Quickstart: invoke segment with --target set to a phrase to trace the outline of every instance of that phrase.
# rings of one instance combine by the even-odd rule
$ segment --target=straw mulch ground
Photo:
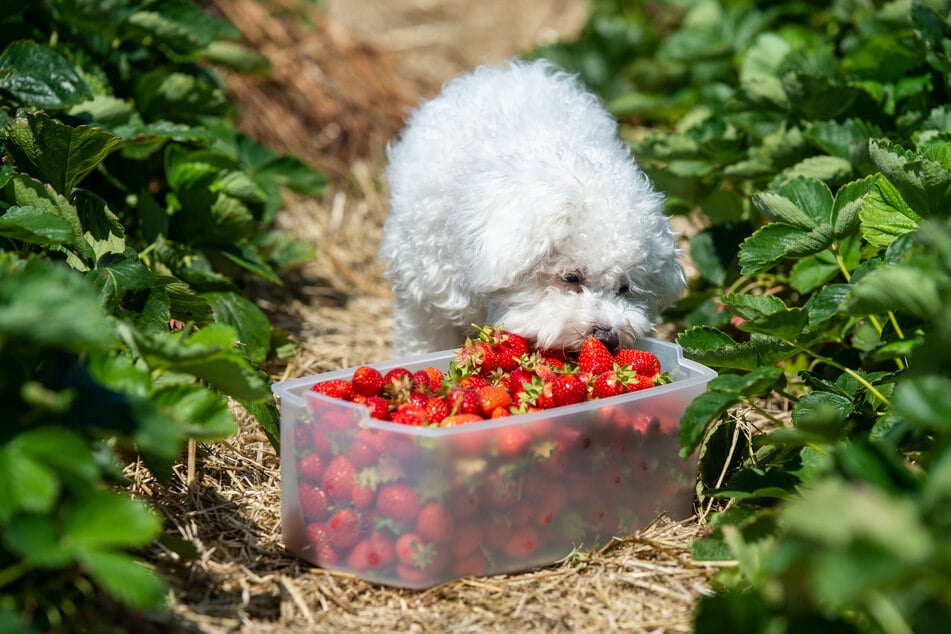
[[[375,256],[386,211],[385,189],[380,180],[383,143],[399,129],[406,110],[421,97],[434,93],[446,77],[487,59],[502,59],[551,37],[576,33],[585,16],[583,0],[541,0],[523,3],[500,0],[434,2],[418,0],[324,2],[321,14],[303,0],[215,0],[210,8],[228,16],[275,65],[269,78],[224,77],[244,112],[243,129],[276,148],[298,154],[329,174],[332,184],[320,201],[290,197],[278,224],[319,246],[319,258],[288,277],[283,288],[254,284],[248,290],[277,326],[291,334],[298,347],[293,357],[267,366],[275,381],[389,358],[391,297]],[[160,484],[135,463],[127,468],[135,493],[149,499],[165,518],[165,539],[146,554],[171,580],[170,614],[151,616],[142,631],[225,632],[488,631],[689,632],[694,601],[708,590],[712,567],[692,563],[687,545],[703,528],[697,517],[677,523],[663,518],[597,553],[581,553],[558,565],[519,574],[463,580],[420,592],[373,585],[303,563],[284,551],[280,530],[279,460],[254,421],[236,407],[242,431],[227,442],[197,447],[191,471],[184,459],[169,484]],[[308,22],[295,17],[305,11]]]

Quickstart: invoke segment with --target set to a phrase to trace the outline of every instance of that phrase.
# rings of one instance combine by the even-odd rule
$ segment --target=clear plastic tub
[[[697,458],[679,459],[679,419],[689,403],[717,373],[683,357],[678,345],[645,337],[636,346],[656,354],[674,382],[617,397],[450,428],[413,427],[370,418],[364,406],[334,399],[309,391],[320,380],[351,377],[353,368],[276,383],[272,391],[280,397],[281,427],[282,528],[286,547],[302,558],[323,568],[348,572],[372,582],[408,588],[425,588],[460,577],[520,571],[557,562],[576,549],[591,549],[646,525],[662,511],[677,519],[692,514]],[[452,350],[371,365],[384,372],[398,366],[415,371],[432,365],[445,371],[455,354]]]

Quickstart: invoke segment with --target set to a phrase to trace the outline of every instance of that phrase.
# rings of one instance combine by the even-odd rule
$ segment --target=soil
[[[576,36],[586,20],[589,5],[581,0],[325,0],[317,5],[308,0],[213,0],[211,6],[237,24],[250,44],[268,56],[274,66],[267,77],[247,77],[221,71],[242,112],[240,125],[247,133],[280,151],[294,153],[324,172],[329,180],[325,195],[316,200],[289,194],[277,226],[317,245],[317,259],[286,275],[282,286],[249,281],[247,291],[294,343],[293,353],[265,367],[274,381],[384,360],[391,357],[391,297],[375,255],[387,206],[386,189],[381,179],[385,142],[398,132],[408,112],[419,100],[435,94],[444,80],[482,63],[502,60],[552,40]],[[696,599],[708,592],[713,568],[690,560],[689,542],[703,531],[702,517],[675,522],[663,517],[601,551],[581,553],[549,568],[493,577],[464,579],[423,591],[388,588],[317,568],[290,555],[283,547],[280,523],[280,460],[255,421],[238,406],[234,407],[241,431],[226,442],[197,446],[192,462],[184,458],[169,483],[158,483],[140,463],[127,467],[134,493],[148,499],[166,520],[165,538],[146,554],[170,582],[170,613],[148,616],[144,630],[198,632],[484,631],[689,632]]]

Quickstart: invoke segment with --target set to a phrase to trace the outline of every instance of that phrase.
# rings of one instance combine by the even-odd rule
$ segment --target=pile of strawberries
[[[478,338],[470,339],[459,349],[447,372],[431,366],[414,372],[402,367],[395,368],[384,374],[370,366],[359,366],[350,379],[333,379],[317,383],[312,390],[323,395],[364,404],[375,418],[409,425],[448,427],[579,403],[588,400],[610,397],[644,389],[669,381],[667,374],[662,374],[659,359],[652,352],[633,349],[622,349],[613,354],[600,340],[592,337],[585,340],[577,356],[567,357],[563,354],[531,349],[527,339],[501,329],[486,326],[478,329]]]
[[[607,399],[597,407],[582,409],[568,417],[536,416],[504,425],[468,424],[495,417],[549,408],[644,388],[665,380],[653,353],[626,351],[611,355],[597,340],[589,340],[576,358],[567,359],[528,348],[523,339],[499,329],[486,329],[456,353],[447,372],[394,370],[382,375],[368,367],[357,370],[349,381],[325,381],[314,387],[318,392],[366,405],[378,417],[400,425],[368,425],[349,409],[305,398],[303,404],[285,403],[282,419],[282,478],[284,482],[284,539],[288,548],[310,562],[384,584],[421,588],[454,578],[519,570],[558,561],[577,547],[593,547],[648,523],[660,511],[683,517],[691,511],[695,467],[677,457],[679,419],[685,405],[679,396],[658,394],[658,398],[633,400]],[[433,433],[435,427],[456,427],[451,434]]]

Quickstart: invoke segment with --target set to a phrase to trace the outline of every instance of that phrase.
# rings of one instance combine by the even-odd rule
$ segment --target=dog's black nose
[[[601,341],[612,353],[616,351],[620,342],[617,330],[600,327],[594,327],[589,334]]]

